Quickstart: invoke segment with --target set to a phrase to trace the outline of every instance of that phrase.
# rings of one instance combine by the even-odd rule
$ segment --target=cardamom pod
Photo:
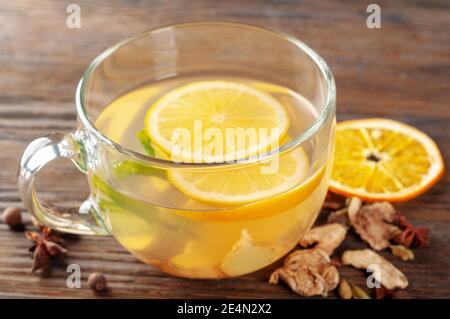
[[[351,288],[354,300],[355,299],[371,299],[366,292],[359,287],[360,286],[355,285],[351,285]]]
[[[345,299],[351,299],[353,295],[351,287],[349,284],[345,279],[341,279],[340,283],[339,284],[338,291],[340,298]]]

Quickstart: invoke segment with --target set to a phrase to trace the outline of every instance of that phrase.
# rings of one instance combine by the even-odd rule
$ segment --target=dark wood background
[[[303,40],[324,57],[334,72],[338,90],[338,119],[361,117],[386,117],[409,123],[428,133],[439,144],[448,167],[450,160],[450,36],[449,1],[377,1],[382,11],[382,29],[366,28],[366,6],[373,1],[297,1],[293,0],[225,1],[119,1],[0,0],[0,209],[13,205],[22,207],[16,187],[16,167],[23,150],[31,140],[52,131],[70,132],[76,127],[74,101],[75,87],[84,69],[95,56],[118,41],[150,28],[182,21],[219,19],[257,24],[289,33]],[[96,297],[85,284],[89,273],[101,270],[106,274],[111,290],[104,297],[184,298],[213,297],[298,298],[285,285],[267,285],[268,276],[275,266],[241,278],[218,281],[195,281],[173,278],[139,262],[111,238],[86,237],[68,241],[69,257],[63,262],[58,262],[46,273],[39,275],[30,273],[31,260],[27,248],[31,245],[21,232],[13,232],[0,223],[0,297]],[[428,248],[415,251],[416,259],[412,262],[402,262],[387,253],[383,254],[402,270],[410,280],[409,294],[418,298],[450,298],[450,176],[447,172],[441,181],[423,196],[398,206],[415,224],[431,228],[431,242]],[[63,202],[83,199],[88,193],[84,177],[67,162],[63,161],[51,165],[40,178],[39,189],[45,196]],[[66,272],[65,263],[77,263],[82,267],[82,289],[68,289],[65,284]],[[68,29],[65,24],[67,5],[74,2],[81,6],[81,29]],[[361,271],[344,267],[340,273],[351,282],[364,285],[365,277]],[[365,246],[351,235],[342,248]],[[27,228],[31,228],[27,215]]]

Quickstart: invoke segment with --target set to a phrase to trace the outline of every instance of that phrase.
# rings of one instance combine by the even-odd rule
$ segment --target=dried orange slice
[[[424,133],[408,125],[392,120],[374,118],[345,121],[337,125],[335,154],[331,181],[330,186],[331,191],[347,196],[356,196],[368,201],[374,201],[385,200],[394,202],[407,200],[417,196],[424,192],[439,180],[444,171],[444,163],[438,147],[431,138]]]

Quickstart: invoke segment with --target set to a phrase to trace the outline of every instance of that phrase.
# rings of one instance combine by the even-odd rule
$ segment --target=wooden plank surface
[[[52,131],[70,132],[76,127],[74,101],[75,87],[84,69],[94,57],[116,42],[150,28],[177,22],[196,20],[227,20],[256,24],[289,33],[303,40],[324,57],[334,72],[338,89],[338,119],[379,116],[400,120],[418,127],[438,142],[448,166],[450,155],[450,70],[449,1],[377,1],[382,10],[382,29],[369,29],[365,26],[369,1],[297,1],[293,0],[221,1],[99,1],[75,1],[81,8],[82,29],[68,29],[65,25],[67,1],[1,0],[0,12],[0,209],[13,205],[22,207],[16,188],[16,169],[21,153],[31,140]],[[0,297],[96,297],[85,285],[88,274],[99,269],[107,275],[111,289],[104,297],[173,298],[212,297],[298,298],[283,285],[273,286],[267,284],[268,276],[275,266],[241,278],[217,281],[188,280],[173,278],[141,263],[128,253],[112,238],[85,237],[67,242],[70,253],[66,261],[56,263],[49,272],[38,275],[30,274],[31,261],[27,248],[31,245],[21,232],[13,232],[0,223]],[[431,228],[430,248],[415,251],[416,259],[412,262],[402,262],[385,253],[408,277],[411,284],[408,290],[416,298],[450,298],[450,174],[446,173],[440,182],[423,196],[398,206],[415,224]],[[40,177],[38,189],[48,197],[62,202],[84,199],[88,192],[86,180],[68,162],[55,162]],[[81,266],[83,282],[82,289],[68,289],[65,284],[66,272],[65,263],[76,263]],[[365,279],[363,272],[344,267],[341,274],[352,282],[364,285]],[[352,234],[340,251],[349,247],[364,247]],[[27,215],[27,227],[31,228]]]

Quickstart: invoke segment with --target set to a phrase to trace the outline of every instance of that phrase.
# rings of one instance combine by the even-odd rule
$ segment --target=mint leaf
[[[128,160],[123,161],[113,165],[114,172],[117,177],[122,179],[130,175],[149,175],[163,177],[165,176],[164,171],[155,167]]]
[[[131,175],[149,175],[163,177],[165,176],[165,171],[151,166],[129,160],[125,160],[115,164],[113,166],[114,171],[116,176],[121,179],[125,178]],[[152,147],[150,139],[144,130],[140,130],[136,135],[138,139],[143,147],[146,153],[151,156],[155,156],[155,149]]]
[[[136,134],[136,135],[147,154],[151,156],[155,156],[155,151],[151,144],[151,141],[146,132],[145,129],[140,131]]]
[[[97,175],[93,175],[91,180],[93,185],[96,190],[99,203],[101,209],[104,210],[113,211],[128,210],[132,212],[145,212],[148,207],[142,202],[129,196],[123,194],[104,181]]]

